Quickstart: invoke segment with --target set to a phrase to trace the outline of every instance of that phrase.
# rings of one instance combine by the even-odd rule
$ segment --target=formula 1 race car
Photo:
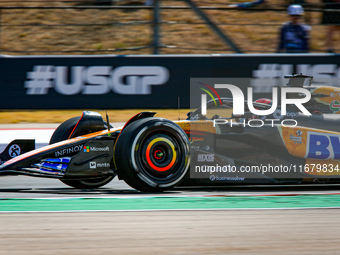
[[[136,115],[127,122],[124,127],[113,128],[105,122],[100,114],[95,112],[85,111],[81,117],[74,117],[62,123],[55,131],[50,140],[50,145],[33,150],[35,140],[15,140],[11,142],[0,156],[0,160],[4,162],[0,167],[0,175],[27,175],[40,177],[59,178],[63,183],[76,188],[98,188],[108,183],[117,175],[135,189],[143,191],[160,191],[172,188],[182,180],[188,169],[190,160],[188,135],[177,124],[169,120],[153,117],[155,112],[143,112]],[[21,155],[14,157],[13,153],[21,151]]]
[[[155,112],[141,112],[130,119],[123,127],[114,128],[110,125],[107,117],[105,122],[99,113],[84,111],[81,117],[75,117],[64,122],[56,129],[50,140],[50,145],[34,150],[34,140],[16,140],[9,144],[1,155],[0,175],[27,175],[41,177],[57,178],[67,185],[77,188],[98,188],[108,183],[116,176],[137,190],[156,192],[170,189],[176,186],[246,184],[294,184],[314,182],[333,183],[340,183],[340,115],[334,114],[340,111],[340,96],[339,89],[334,87],[318,87],[311,84],[303,86],[306,76],[296,75],[291,77],[288,86],[306,88],[311,94],[311,100],[304,106],[313,114],[304,115],[295,108],[287,108],[287,115],[281,115],[279,108],[270,115],[264,116],[255,115],[249,111],[249,104],[244,102],[246,111],[243,115],[234,115],[231,109],[234,103],[231,98],[220,98],[220,105],[214,100],[207,103],[207,112],[203,116],[200,108],[189,113],[187,120],[175,121],[154,117]],[[262,110],[271,109],[271,100],[264,99],[253,103],[254,108]],[[303,97],[299,93],[295,97]]]

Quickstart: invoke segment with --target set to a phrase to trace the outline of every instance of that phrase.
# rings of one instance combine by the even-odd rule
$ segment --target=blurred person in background
[[[326,25],[328,25],[326,37],[326,42],[327,52],[334,52],[333,42],[334,32],[336,31],[340,31],[340,0],[323,0],[324,4],[324,9],[331,10],[336,10],[334,11],[325,11],[323,12],[321,24]]]
[[[300,22],[300,20],[304,13],[302,6],[294,4],[288,7],[288,14],[290,17],[290,21],[282,25],[280,31],[278,53],[305,53],[309,52],[309,36],[311,27]]]

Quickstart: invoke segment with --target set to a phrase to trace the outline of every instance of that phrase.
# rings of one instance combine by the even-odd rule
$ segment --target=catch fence
[[[286,9],[289,3],[285,2],[261,3],[256,6],[256,2],[243,6],[236,6],[241,2],[209,1],[175,0],[109,1],[105,0],[79,1],[35,1],[0,1],[0,53],[12,55],[46,55],[75,54],[215,54],[242,53],[275,53],[277,49],[279,27],[288,20]],[[328,10],[319,2],[303,3],[305,10],[304,21],[312,27],[310,44],[312,53],[326,52],[325,41],[327,26],[321,24],[322,13]],[[340,51],[339,44],[335,44],[335,51]]]

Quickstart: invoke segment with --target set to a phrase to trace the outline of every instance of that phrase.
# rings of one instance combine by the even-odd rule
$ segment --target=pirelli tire
[[[103,177],[100,177],[95,179],[77,180],[60,179],[60,181],[69,186],[79,189],[92,189],[101,187],[109,183],[115,176],[107,176]],[[74,117],[66,121],[59,125],[52,135],[50,140],[50,144],[56,143],[65,140],[67,140],[81,117],[79,115],[78,117]]]
[[[72,132],[74,128],[80,119],[82,117],[78,116],[67,120],[60,124],[54,132],[51,137],[49,144],[53,144],[62,141],[67,140]]]
[[[135,121],[122,130],[115,145],[114,156],[115,163],[120,179],[122,179],[129,185],[137,190],[149,192],[159,192],[170,189],[177,185],[183,178],[188,170],[190,162],[190,149],[188,137],[184,131],[175,123],[166,119],[150,117],[151,118],[145,118]]]

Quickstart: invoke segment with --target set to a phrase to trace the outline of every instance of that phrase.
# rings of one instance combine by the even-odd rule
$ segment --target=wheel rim
[[[146,150],[145,155],[148,166],[153,170],[159,172],[164,172],[170,170],[174,165],[176,161],[177,155],[175,145],[170,139],[163,137],[151,137],[146,143]],[[148,142],[150,139],[152,141]]]
[[[169,132],[150,132],[142,136],[138,143],[138,145],[134,151],[134,157],[137,164],[137,168],[136,171],[141,173],[149,178],[149,179],[157,181],[157,183],[168,182],[173,179],[175,179],[182,173],[181,169],[185,166],[185,159],[179,155],[185,155],[182,153],[185,149],[184,147],[179,141],[181,141],[179,137]]]

